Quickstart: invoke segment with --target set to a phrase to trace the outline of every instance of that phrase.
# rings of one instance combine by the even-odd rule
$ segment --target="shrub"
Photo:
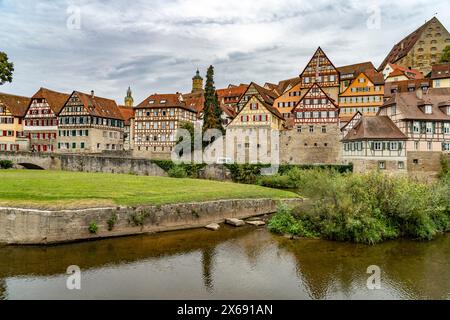
[[[185,178],[187,177],[187,173],[185,169],[181,166],[174,166],[167,172],[169,176],[169,177],[176,178]]]
[[[13,162],[9,160],[0,160],[0,169],[9,169],[13,167]]]
[[[114,227],[118,220],[117,214],[113,214],[115,213],[111,214],[111,215],[107,221],[108,227],[108,231],[112,231]]]
[[[89,228],[88,228],[90,233],[92,234],[96,234],[98,230],[98,226],[96,222],[92,221],[94,222],[92,222],[89,224]]]
[[[450,182],[446,181],[428,185],[418,183],[402,177],[389,176],[378,172],[363,175],[359,174],[340,174],[336,171],[322,170],[292,170],[289,174],[299,193],[313,199],[313,206],[307,213],[291,212],[291,216],[295,218],[295,222],[281,210],[281,217],[279,219],[280,211],[274,218],[275,226],[282,217],[285,224],[284,230],[290,229],[297,230],[300,226],[300,234],[308,233],[317,234],[326,239],[373,244],[389,239],[401,237],[428,240],[446,231],[450,226]],[[289,233],[298,235],[291,230]]]

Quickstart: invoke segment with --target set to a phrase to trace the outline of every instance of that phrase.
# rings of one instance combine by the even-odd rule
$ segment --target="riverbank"
[[[54,211],[46,210],[11,208],[0,207],[0,243],[22,245],[50,244],[133,235],[188,229],[200,228],[212,223],[223,223],[225,219],[232,218],[242,219],[274,213],[280,203],[290,206],[300,206],[304,203],[302,199],[284,199],[277,200],[267,198],[263,199],[234,199],[150,206],[124,207],[112,207],[70,210],[58,210]]]

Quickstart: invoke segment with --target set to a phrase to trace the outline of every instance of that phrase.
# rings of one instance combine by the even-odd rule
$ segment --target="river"
[[[264,228],[257,229],[247,226],[240,228],[223,227],[220,231],[192,230],[153,235],[137,236],[44,247],[0,247],[0,298],[5,299],[450,299],[450,233],[429,242],[393,241],[373,246],[317,240],[291,240],[271,234]],[[78,265],[81,270],[81,290],[68,290],[66,286],[67,277],[66,270],[69,265]],[[368,289],[367,280],[369,276],[366,269],[371,265],[379,266],[381,271],[380,289]]]

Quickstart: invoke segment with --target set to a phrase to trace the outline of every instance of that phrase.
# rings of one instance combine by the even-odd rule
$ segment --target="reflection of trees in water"
[[[201,250],[202,254],[202,260],[201,258],[202,268],[202,273],[204,284],[206,290],[211,293],[214,291],[213,274],[214,264],[215,248],[213,247],[208,247]]]
[[[5,279],[0,279],[0,300],[2,300],[6,299],[7,292],[6,291],[6,283]]]
[[[392,286],[398,295],[403,298],[423,298],[446,299],[450,291],[450,276],[448,272],[448,262],[450,258],[450,236],[446,235],[429,242],[405,241],[392,241],[372,246],[359,245],[326,241],[302,240],[294,241],[278,238],[279,246],[293,254],[297,262],[297,271],[311,297],[317,299],[327,298],[331,291],[339,291],[345,296],[351,296],[353,288],[360,288],[359,291],[366,290],[366,281],[369,276],[366,272],[369,265],[378,265],[381,269],[382,275],[382,287]]]

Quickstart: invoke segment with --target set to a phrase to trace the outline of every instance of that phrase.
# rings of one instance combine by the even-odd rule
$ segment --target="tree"
[[[214,84],[214,68],[211,64],[207,71],[205,89],[205,99],[203,115],[203,134],[209,129],[217,129],[224,133],[225,131],[222,124],[221,115],[222,112],[219,105],[219,102]]]
[[[0,52],[0,85],[2,85],[7,82],[12,82],[12,77],[14,69],[14,64],[8,61],[8,57],[5,52]]]
[[[440,62],[450,62],[450,45],[449,45],[444,48]]]

